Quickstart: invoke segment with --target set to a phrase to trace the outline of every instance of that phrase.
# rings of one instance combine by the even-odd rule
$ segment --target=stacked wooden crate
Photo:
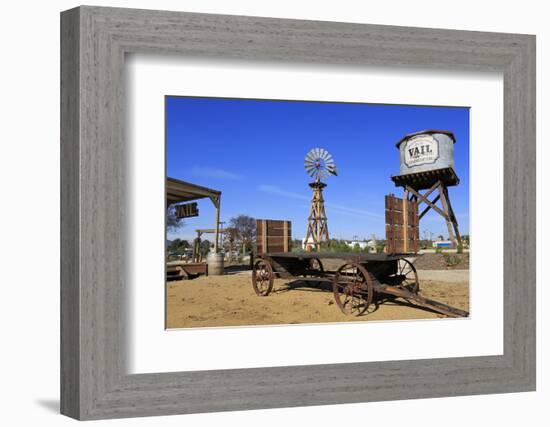
[[[417,252],[419,249],[419,229],[418,204],[416,200],[408,200],[396,197],[391,194],[385,196],[386,248],[386,253],[396,253]]]
[[[292,238],[291,221],[279,220],[257,219],[256,222],[256,253],[289,252],[292,248]]]

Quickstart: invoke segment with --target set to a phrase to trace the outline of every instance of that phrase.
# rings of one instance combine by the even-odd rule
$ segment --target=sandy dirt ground
[[[330,284],[305,282],[297,280],[275,279],[273,292],[268,297],[260,297],[255,294],[251,284],[251,271],[245,271],[221,276],[200,277],[193,280],[172,281],[167,283],[166,297],[167,301],[167,328],[183,328],[258,325],[343,322],[352,321],[372,321],[439,318],[443,316],[424,309],[415,307],[403,300],[397,299],[382,300],[370,307],[367,314],[358,317],[344,315],[335,303],[331,291]],[[469,310],[469,296],[468,271],[454,270],[452,277],[448,275],[449,271],[427,270],[419,270],[421,295],[464,310]]]

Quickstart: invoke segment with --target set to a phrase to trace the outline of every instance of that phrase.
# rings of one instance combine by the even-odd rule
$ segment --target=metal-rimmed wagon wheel
[[[273,287],[274,275],[273,270],[271,264],[267,261],[263,259],[258,259],[254,264],[252,274],[252,283],[255,293],[259,296],[268,296],[271,291]]]
[[[333,279],[333,293],[336,303],[344,314],[350,314],[358,316],[364,313],[368,308],[372,301],[374,292],[372,280],[366,269],[363,265],[354,262],[342,265],[337,271]]]
[[[419,282],[417,273],[416,269],[412,263],[405,258],[401,258],[396,261],[397,267],[395,273],[389,276],[389,283],[393,285],[401,288],[406,289],[415,294],[419,293]]]

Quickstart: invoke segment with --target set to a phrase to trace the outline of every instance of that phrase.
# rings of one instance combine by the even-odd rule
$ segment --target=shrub
[[[447,267],[451,267],[460,264],[460,258],[454,255],[444,254],[444,256]]]

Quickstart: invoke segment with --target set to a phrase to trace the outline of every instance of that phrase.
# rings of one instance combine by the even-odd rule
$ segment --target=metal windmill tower
[[[314,148],[307,153],[304,164],[306,170],[309,176],[316,180],[308,185],[313,189],[313,195],[312,199],[305,240],[306,247],[311,240],[315,246],[316,250],[320,249],[321,241],[329,241],[329,235],[327,222],[327,218],[324,205],[323,190],[327,185],[320,180],[325,179],[330,175],[337,175],[336,168],[333,158],[325,149],[319,148]]]

